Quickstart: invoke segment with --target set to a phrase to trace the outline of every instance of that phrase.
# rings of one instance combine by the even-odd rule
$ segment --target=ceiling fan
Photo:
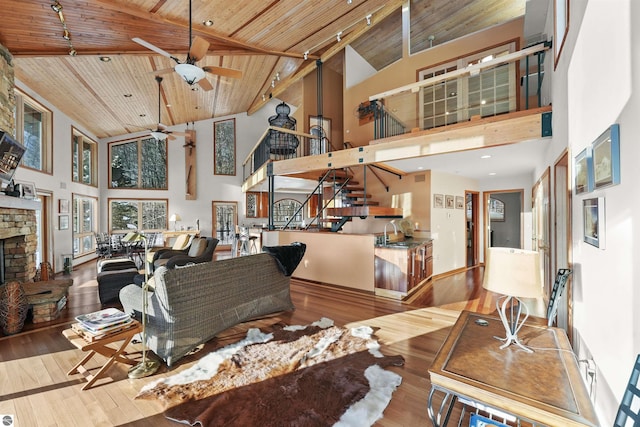
[[[152,137],[159,141],[163,140],[168,138],[169,140],[176,139],[174,135],[183,136],[188,135],[184,132],[176,132],[167,130],[165,125],[161,124],[161,83],[163,79],[161,76],[156,76],[155,78],[158,83],[158,123],[155,130],[151,130],[150,133]]]
[[[242,78],[242,71],[233,69],[213,66],[198,67],[194,64],[205,56],[210,45],[208,41],[198,36],[192,39],[192,2],[189,0],[189,48],[185,62],[180,62],[180,60],[164,50],[140,38],[132,38],[133,41],[159,54],[174,60],[177,64],[174,68],[156,71],[155,74],[161,74],[176,71],[190,86],[196,83],[206,91],[212,90],[213,86],[205,77],[205,73],[211,73],[226,77],[238,78]]]

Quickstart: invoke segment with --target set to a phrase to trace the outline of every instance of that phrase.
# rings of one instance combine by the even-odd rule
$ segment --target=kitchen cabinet
[[[431,278],[433,270],[432,263],[432,240],[409,242],[402,242],[375,246],[375,294],[400,299],[407,296],[424,282]]]

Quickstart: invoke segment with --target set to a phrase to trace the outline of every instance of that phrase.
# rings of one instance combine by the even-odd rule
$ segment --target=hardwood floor
[[[437,280],[404,302],[377,297],[359,292],[292,280],[291,291],[296,310],[239,325],[226,331],[206,344],[202,350],[183,359],[169,373],[164,365],[158,373],[148,378],[133,380],[127,377],[128,365],[114,364],[108,371],[108,378],[99,380],[93,388],[82,392],[81,387],[85,380],[79,375],[67,376],[67,372],[83,357],[83,353],[71,345],[62,335],[77,314],[99,310],[95,266],[93,262],[75,268],[72,274],[75,283],[70,290],[68,305],[61,317],[51,322],[35,325],[28,323],[21,334],[0,338],[0,414],[12,414],[18,426],[64,426],[111,425],[152,426],[177,425],[164,418],[160,403],[133,399],[141,387],[147,383],[190,366],[204,354],[243,337],[248,328],[281,321],[291,324],[306,324],[323,317],[332,318],[337,325],[367,324],[374,327],[386,354],[402,354],[405,359],[405,366],[392,369],[403,377],[403,383],[394,394],[391,402],[377,426],[401,426],[428,425],[426,405],[429,388],[428,368],[461,309],[490,313],[495,310],[495,299],[481,288],[482,269],[478,268]],[[97,355],[88,365],[97,368],[104,359]],[[140,352],[140,345],[129,345],[129,352]]]

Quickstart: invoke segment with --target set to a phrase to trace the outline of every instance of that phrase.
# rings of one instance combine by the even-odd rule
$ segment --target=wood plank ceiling
[[[168,52],[184,62],[189,46],[189,0],[59,0],[70,41],[64,39],[60,16],[50,7],[56,0],[3,0],[0,42],[13,56],[16,78],[101,139],[157,127],[158,119],[158,88],[153,72],[173,67],[175,62],[134,42],[132,38],[138,37]],[[270,94],[294,105],[300,103],[298,85],[302,76],[315,68],[315,59],[320,58],[333,69],[342,70],[342,59],[331,60],[348,43],[378,70],[402,57],[402,0],[324,0],[320,1],[274,0],[266,2],[255,0],[192,0],[192,35],[206,39],[210,44],[206,57],[197,62],[197,66],[217,66],[240,70],[244,75],[239,79],[206,74],[213,90],[205,91],[197,85],[191,87],[174,72],[163,74],[161,121],[168,126],[244,112],[256,111]],[[413,53],[428,47],[428,36],[433,35],[438,44],[523,15],[526,0],[410,0]],[[211,27],[203,25],[206,20],[214,21]],[[101,62],[100,57],[110,57],[110,62]],[[271,87],[277,72],[280,79]],[[75,56],[68,55],[71,48],[77,52]],[[366,15],[370,15],[371,24],[367,25]],[[341,41],[335,36],[342,30]]]

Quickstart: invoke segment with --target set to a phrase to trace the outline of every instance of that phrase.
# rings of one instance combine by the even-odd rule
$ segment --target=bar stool
[[[249,251],[251,254],[255,254],[259,252],[258,251],[256,244],[257,236],[249,236],[249,244],[250,246]]]

